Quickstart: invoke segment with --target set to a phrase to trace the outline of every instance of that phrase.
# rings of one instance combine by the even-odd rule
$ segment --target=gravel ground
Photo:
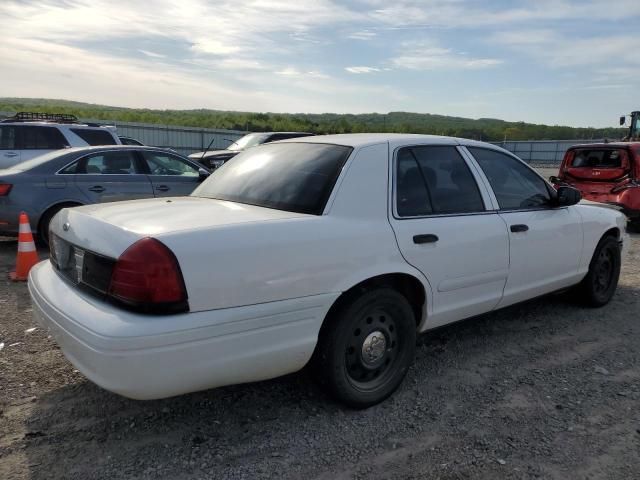
[[[305,371],[272,381],[222,388],[160,401],[144,402],[125,399],[94,386],[75,370],[41,329],[34,330],[26,285],[5,280],[16,254],[16,241],[0,240],[0,340],[5,346],[0,352],[0,479],[192,479],[209,478],[232,479],[344,479],[579,478],[640,479],[640,326],[640,235],[633,236],[631,255],[626,259],[618,292],[611,304],[599,310],[585,309],[561,295],[543,298],[430,332],[419,339],[416,362],[399,391],[384,403],[364,411],[347,410],[326,397]]]

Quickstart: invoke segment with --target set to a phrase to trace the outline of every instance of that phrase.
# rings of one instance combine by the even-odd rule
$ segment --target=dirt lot
[[[13,284],[5,280],[17,250],[15,241],[0,241],[0,338],[5,346],[0,352],[0,479],[85,479],[164,478],[169,479],[340,478],[404,479],[409,478],[600,478],[623,479],[640,478],[640,236],[635,235],[614,302],[600,310],[583,309],[563,296],[543,298],[432,332],[420,338],[416,361],[400,390],[387,402],[365,411],[348,411],[325,397],[306,372],[267,382],[218,389],[161,401],[143,402],[128,400],[99,389],[75,370],[41,329],[33,330],[26,284]]]

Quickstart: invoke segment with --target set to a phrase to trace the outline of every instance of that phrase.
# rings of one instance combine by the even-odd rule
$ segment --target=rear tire
[[[318,379],[336,399],[354,408],[366,408],[382,401],[388,397],[398,388],[414,359],[416,339],[416,324],[413,311],[407,299],[393,288],[381,287],[353,296],[341,305],[327,320],[321,331],[314,357],[314,365]]]
[[[602,238],[596,248],[590,264],[588,273],[578,287],[578,291],[580,300],[589,306],[596,308],[601,307],[609,303],[615,292],[619,278],[621,266],[621,253],[618,241],[615,237],[607,236]]]

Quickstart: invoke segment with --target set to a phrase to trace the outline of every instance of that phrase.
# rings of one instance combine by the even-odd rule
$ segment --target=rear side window
[[[480,212],[485,210],[484,204],[476,182],[466,163],[454,146],[427,146],[406,148],[399,150],[397,158],[396,193],[396,202],[398,214],[403,217],[420,216],[434,214],[455,214]]]
[[[467,147],[477,161],[487,177],[497,199],[500,209],[505,210],[513,210],[539,208],[549,205],[550,200],[550,194],[545,182],[534,172],[530,168],[514,158],[500,152],[488,149],[475,147]]]
[[[16,128],[13,126],[0,126],[0,149],[11,149],[11,150],[16,148]]]
[[[570,166],[576,168],[584,167],[589,168],[622,168],[622,159],[625,154],[624,151],[613,149],[599,149],[597,150],[574,150],[575,154]]]
[[[109,131],[102,129],[87,129],[71,128],[70,130],[77,135],[89,145],[93,146],[104,145],[113,145],[117,144],[113,136]]]
[[[124,175],[137,173],[135,167],[135,160],[131,152],[127,151],[113,151],[111,152],[102,152],[87,156],[82,158],[61,170],[60,174],[97,174]]]
[[[35,149],[54,150],[61,149],[69,146],[67,141],[57,128],[45,126],[20,126],[15,128],[17,129],[19,138],[19,148],[27,150]]]

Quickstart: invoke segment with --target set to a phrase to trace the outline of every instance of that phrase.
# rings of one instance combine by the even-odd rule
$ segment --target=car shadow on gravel
[[[419,338],[415,364],[399,391],[386,402],[364,411],[349,410],[335,403],[318,388],[307,370],[270,381],[221,388],[158,401],[133,401],[105,391],[83,379],[45,394],[35,400],[25,427],[24,440],[31,478],[201,478],[228,478],[245,471],[247,478],[267,477],[281,467],[283,478],[316,477],[318,464],[329,470],[345,451],[357,462],[362,448],[390,450],[389,432],[402,431],[411,438],[415,423],[437,435],[451,435],[451,429],[440,420],[441,413],[454,408],[474,410],[479,406],[471,401],[481,395],[493,395],[490,404],[498,404],[505,392],[494,388],[500,378],[514,378],[515,385],[528,387],[533,372],[551,370],[601,353],[589,350],[594,343],[607,342],[607,331],[623,332],[629,328],[628,318],[622,313],[640,307],[640,295],[637,286],[622,285],[613,302],[604,309],[594,310],[580,307],[563,295],[548,296],[431,331]],[[383,430],[379,438],[371,438],[371,425],[378,423]],[[603,327],[603,315],[610,317],[607,325]]]

